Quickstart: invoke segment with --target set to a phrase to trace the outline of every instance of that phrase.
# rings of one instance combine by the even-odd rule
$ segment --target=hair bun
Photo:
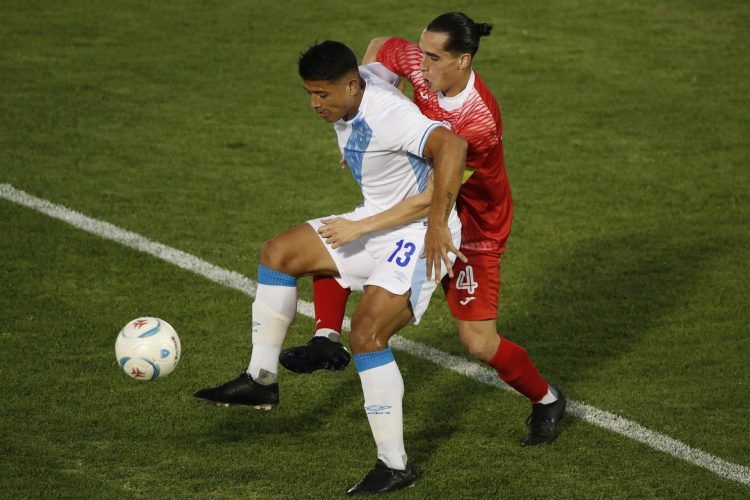
[[[480,37],[483,36],[487,36],[491,34],[493,28],[493,24],[491,23],[477,23],[476,25]]]

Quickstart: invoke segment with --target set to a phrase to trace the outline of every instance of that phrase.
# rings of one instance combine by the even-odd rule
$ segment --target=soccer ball
[[[179,337],[173,327],[165,321],[155,317],[142,317],[133,320],[126,324],[118,334],[115,346],[116,358],[120,368],[129,376],[138,380],[149,381],[164,377],[173,371],[177,365],[181,354],[181,345]]]

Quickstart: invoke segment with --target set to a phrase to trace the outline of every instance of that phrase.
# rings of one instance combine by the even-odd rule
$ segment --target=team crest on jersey
[[[452,130],[452,126],[450,122],[447,120],[443,120],[442,123],[442,125],[446,127],[448,130]]]
[[[367,134],[362,130],[354,127],[353,131],[355,135],[356,146],[362,150],[366,149],[368,142]]]

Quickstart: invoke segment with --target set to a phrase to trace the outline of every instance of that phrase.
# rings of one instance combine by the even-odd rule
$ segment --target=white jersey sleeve
[[[378,63],[360,67],[360,72],[368,84],[377,86],[379,91],[372,94],[373,103],[369,103],[369,108],[378,110],[370,115],[383,126],[378,126],[379,138],[382,144],[393,151],[403,151],[423,158],[423,150],[430,133],[437,127],[442,126],[440,122],[433,121],[423,115],[416,105],[394,87],[381,79],[370,70],[379,66],[384,67]]]
[[[391,71],[382,64],[378,62],[376,62],[360,67],[360,71],[368,72],[376,76],[382,80],[386,82],[395,87],[399,83],[400,79],[399,75]]]

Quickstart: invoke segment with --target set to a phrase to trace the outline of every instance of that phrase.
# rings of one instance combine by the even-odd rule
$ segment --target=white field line
[[[252,297],[256,290],[256,283],[243,275],[213,265],[197,257],[156,242],[108,223],[91,218],[80,213],[20,191],[7,184],[0,184],[0,198],[32,209],[103,238],[149,254],[182,268],[200,275],[216,283],[232,288]],[[594,425],[611,431],[639,442],[692,464],[706,469],[724,478],[750,486],[750,468],[729,462],[706,452],[689,446],[668,436],[648,429],[635,422],[578,401],[568,400],[568,413]],[[483,383],[511,391],[509,387],[499,380],[494,370],[417,342],[396,335],[390,340],[393,347]],[[298,312],[309,317],[314,317],[313,303],[301,300],[298,303]],[[344,326],[348,331],[350,324],[347,317]]]

